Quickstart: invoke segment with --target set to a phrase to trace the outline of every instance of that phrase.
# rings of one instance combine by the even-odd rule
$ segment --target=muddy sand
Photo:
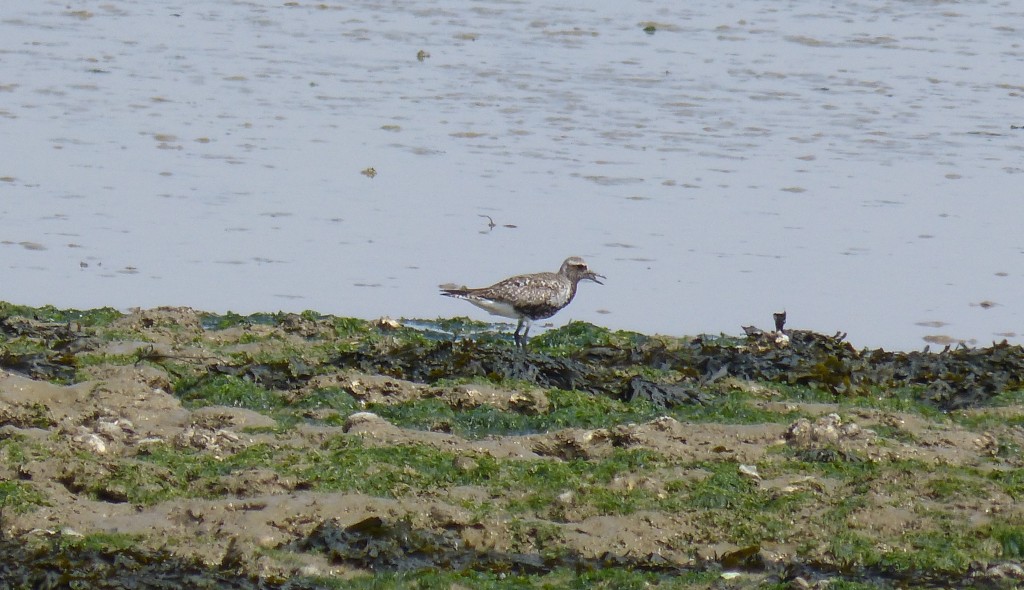
[[[218,316],[180,307],[133,311],[28,309],[4,304],[0,311],[0,525],[7,558],[0,587],[36,587],[60,572],[98,587],[148,587],[145,582],[113,586],[119,575],[151,569],[150,579],[176,580],[186,571],[214,587],[402,587],[417,581],[438,588],[495,587],[1011,587],[1024,582],[1024,497],[1022,350],[1011,346],[910,353],[858,350],[838,337],[801,333],[679,339],[613,332],[577,323],[537,336],[523,354],[491,326],[458,319],[409,324],[385,319],[373,322],[312,314]]]

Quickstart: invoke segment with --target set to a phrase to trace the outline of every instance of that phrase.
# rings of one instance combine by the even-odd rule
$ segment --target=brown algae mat
[[[0,588],[79,587],[108,588],[810,588],[1013,587],[1024,582],[1024,457],[1024,349],[1007,345],[902,353],[856,349],[840,337],[803,332],[686,338],[651,336],[574,323],[536,336],[523,353],[496,326],[460,319],[429,321],[360,320],[315,314],[216,315],[181,307],[120,312],[30,308],[0,303],[0,548]]]

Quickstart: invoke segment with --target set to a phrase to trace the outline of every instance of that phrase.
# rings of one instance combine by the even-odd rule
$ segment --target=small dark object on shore
[[[786,321],[787,315],[785,311],[781,312],[773,313],[773,317],[775,325],[775,330],[778,332],[783,332]]]

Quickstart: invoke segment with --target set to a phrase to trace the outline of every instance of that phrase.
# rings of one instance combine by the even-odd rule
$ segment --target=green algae
[[[0,516],[5,512],[21,513],[33,510],[39,507],[48,505],[46,498],[41,494],[29,483],[16,481],[1,481],[0,486]],[[0,517],[0,523],[2,523],[2,517]]]
[[[0,318],[20,317],[33,319],[41,322],[64,323],[74,323],[84,327],[100,327],[105,326],[122,317],[122,313],[112,308],[106,307],[88,310],[62,309],[49,305],[38,307],[31,307],[4,302],[0,302]]]
[[[535,413],[512,412],[488,405],[457,409],[441,399],[428,398],[399,403],[361,405],[348,393],[339,387],[315,392],[300,399],[289,409],[331,409],[338,412],[326,419],[327,423],[341,424],[347,416],[357,411],[371,411],[398,426],[428,430],[449,432],[472,439],[496,435],[511,435],[546,432],[562,428],[604,428],[624,424],[645,422],[661,416],[670,416],[681,421],[735,424],[788,423],[804,415],[797,410],[769,410],[759,407],[758,398],[737,392],[724,395],[703,406],[682,406],[668,410],[643,399],[628,402],[606,397],[595,397],[584,392],[555,389],[544,392],[549,402],[546,411]],[[230,396],[216,396],[217,400],[231,401]],[[189,398],[190,404],[196,396],[191,392]]]
[[[547,331],[530,340],[530,348],[541,353],[559,356],[564,356],[588,350],[590,354],[597,354],[596,348],[605,347],[620,349],[634,347],[646,342],[649,338],[639,333],[626,331],[614,331],[585,322],[573,321],[557,329]]]
[[[282,408],[286,402],[281,394],[240,377],[221,374],[209,374],[194,378],[180,379],[173,388],[186,407],[192,408],[215,405],[244,408],[256,411],[268,412]]]
[[[530,415],[507,411],[488,405],[482,405],[469,409],[453,409],[450,404],[438,399],[422,399],[399,404],[368,404],[365,409],[380,416],[389,422],[401,427],[451,433],[470,439],[477,439],[497,435],[515,435],[546,431],[547,415]]]

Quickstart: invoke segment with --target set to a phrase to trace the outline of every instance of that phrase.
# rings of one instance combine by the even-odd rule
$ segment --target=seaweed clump
[[[465,546],[456,525],[438,532],[417,528],[407,519],[395,520],[372,516],[348,526],[341,526],[335,521],[324,521],[304,538],[281,548],[322,553],[333,563],[343,564],[378,573],[412,573],[420,571],[477,572],[500,575],[546,575],[561,570],[580,572],[605,570],[611,568],[650,573],[666,579],[690,573],[728,570],[765,573],[765,583],[786,584],[796,587],[811,587],[800,583],[805,580],[821,581],[825,584],[836,581],[872,581],[882,588],[894,581],[904,587],[931,588],[970,587],[974,581],[990,581],[995,574],[982,564],[974,564],[966,573],[909,571],[883,566],[870,567],[801,560],[783,564],[766,558],[760,545],[751,545],[711,558],[677,563],[658,554],[637,555],[606,553],[593,558],[568,550],[538,553],[507,553],[491,550],[484,551]]]
[[[304,590],[320,587],[300,580],[273,579],[247,575],[227,556],[221,564],[211,567],[196,559],[183,558],[164,550],[148,550],[138,547],[116,548],[99,548],[57,536],[48,542],[27,544],[18,540],[6,538],[0,539],[0,588],[80,588],[129,590],[151,588],[233,589],[242,590]]]
[[[941,351],[890,352],[880,349],[856,349],[840,335],[829,336],[806,331],[790,331],[788,343],[780,344],[763,334],[753,334],[745,340],[701,337],[687,340],[637,336],[624,345],[586,344],[557,356],[536,352],[519,353],[511,348],[472,342],[412,342],[396,346],[385,352],[363,348],[337,356],[328,364],[428,383],[454,378],[478,378],[525,381],[546,388],[571,389],[628,400],[642,398],[664,407],[708,403],[707,385],[726,377],[813,387],[837,396],[870,395],[873,389],[917,388],[920,399],[946,411],[981,405],[1000,393],[1024,387],[1024,348],[1004,342],[985,348],[948,348]],[[676,375],[671,379],[655,379],[637,370]]]
[[[985,348],[948,348],[936,353],[927,351],[891,352],[880,349],[856,349],[843,339],[843,335],[828,336],[806,331],[791,331],[788,345],[777,345],[761,336],[749,336],[744,346],[695,339],[681,346],[669,348],[662,342],[652,341],[623,362],[633,361],[649,365],[653,363],[707,380],[725,375],[746,379],[816,387],[838,396],[869,395],[873,388],[889,389],[911,387],[920,388],[919,398],[945,411],[973,407],[983,404],[998,394],[1024,386],[1024,348],[1004,342]]]
[[[373,516],[343,528],[333,521],[323,522],[305,538],[292,544],[292,549],[323,552],[333,563],[341,563],[376,572],[402,572],[438,568],[448,571],[476,571],[503,574],[533,575],[550,573],[556,569],[569,568],[579,571],[594,570],[609,567],[626,567],[634,570],[669,574],[683,571],[683,566],[656,555],[636,557],[605,554],[598,558],[586,558],[573,551],[564,551],[549,555],[533,553],[507,553],[490,550],[484,551],[465,546],[457,530],[450,528],[438,533],[416,528],[407,519],[393,521]]]
[[[318,316],[310,312],[302,315],[288,314],[224,317],[197,325],[199,331],[221,330],[227,325],[249,329],[269,323],[310,342],[333,341],[331,356],[305,359],[300,355],[272,358],[237,355],[227,361],[204,366],[202,372],[237,377],[271,389],[296,390],[318,375],[337,369],[355,369],[428,384],[454,379],[484,379],[496,382],[525,382],[544,388],[581,391],[627,401],[642,399],[659,406],[705,405],[711,400],[708,385],[727,377],[755,381],[814,387],[835,396],[873,396],[878,390],[912,388],[917,398],[944,411],[976,407],[1003,393],[1024,388],[1024,347],[1003,342],[984,348],[961,347],[907,352],[854,348],[841,333],[831,336],[798,330],[768,332],[749,330],[746,338],[707,337],[680,339],[607,330],[577,321],[534,338],[530,350],[520,351],[498,339],[482,334],[456,340],[456,331],[441,330],[446,322],[420,322],[417,328]],[[102,345],[97,329],[116,318],[112,309],[83,312],[41,309],[27,315],[9,306],[0,310],[0,366],[41,380],[73,382],[84,356]]]

